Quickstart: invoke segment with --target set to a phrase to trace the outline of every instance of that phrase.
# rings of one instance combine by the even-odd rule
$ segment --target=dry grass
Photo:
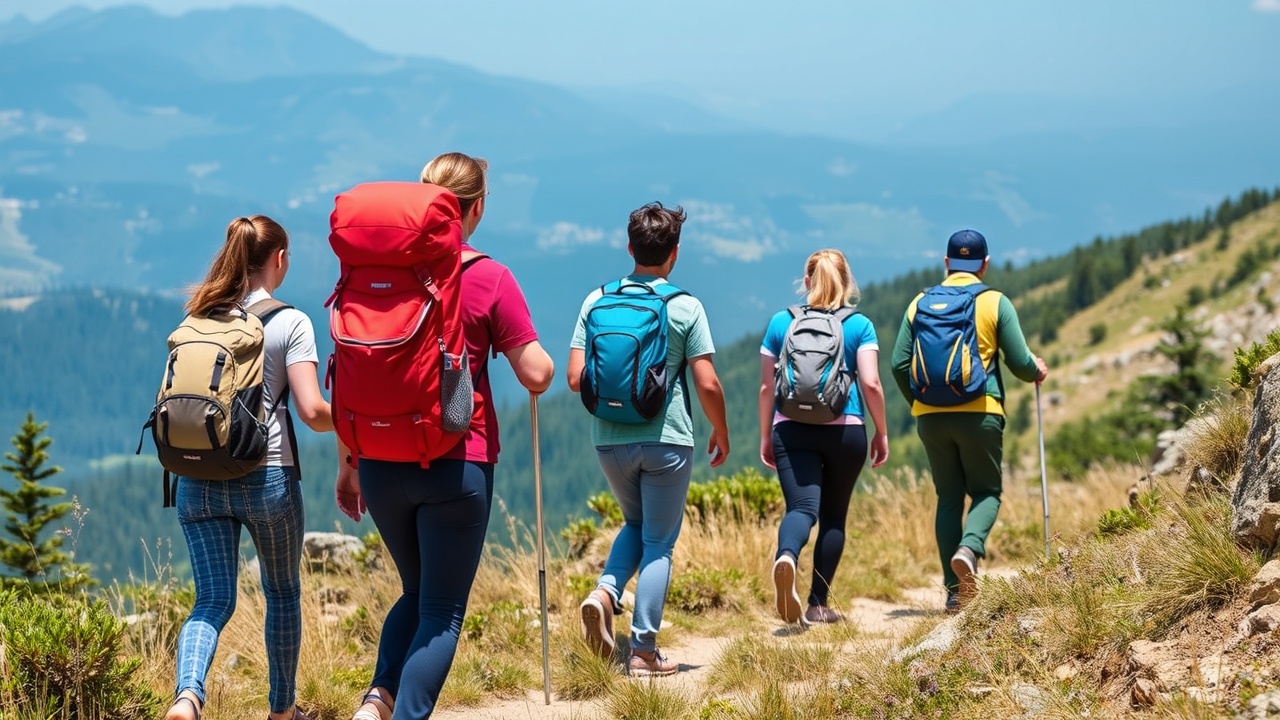
[[[901,717],[989,718],[992,713],[1020,714],[1030,693],[1045,717],[1106,716],[1112,708],[1091,682],[1060,682],[1049,675],[1054,667],[1104,662],[1136,637],[1153,637],[1190,611],[1230,599],[1255,572],[1258,559],[1236,552],[1225,534],[1222,502],[1161,500],[1151,528],[1102,539],[1094,530],[1102,511],[1121,505],[1140,468],[1117,466],[1092,471],[1081,482],[1051,484],[1054,559],[1043,560],[1042,507],[1038,484],[1010,486],[990,545],[994,564],[1026,568],[1013,576],[989,575],[964,627],[982,641],[948,653],[892,662],[885,655],[896,643],[860,634],[854,623],[797,634],[779,634],[773,616],[770,571],[776,540],[776,518],[761,522],[708,518],[688,521],[676,550],[674,576],[685,579],[683,608],[669,605],[662,643],[667,646],[701,637],[714,637],[723,649],[701,684],[628,680],[617,665],[597,659],[579,637],[577,606],[603,563],[613,532],[601,532],[581,558],[569,558],[563,544],[551,538],[546,565],[552,680],[558,702],[575,702],[574,717],[687,718],[695,719]],[[538,562],[531,530],[497,513],[508,535],[507,543],[490,545],[475,583],[454,668],[441,696],[441,708],[481,706],[542,691]],[[398,581],[385,557],[381,568],[357,575],[327,576],[305,572],[303,653],[299,671],[299,702],[318,720],[348,718],[371,675],[380,620],[399,593]],[[900,472],[865,478],[852,503],[845,559],[833,584],[833,607],[858,597],[893,598],[905,588],[937,584],[939,559],[932,539],[934,494],[928,479]],[[243,581],[236,614],[225,631],[209,679],[209,720],[258,716],[265,712],[266,668],[261,632],[265,608],[255,582]],[[185,608],[177,601],[170,621],[158,621],[133,639],[155,690],[168,695],[172,680],[172,641]],[[942,619],[928,614],[896,646],[920,639]],[[1199,705],[1162,708],[1163,717],[1202,717]],[[627,615],[614,628],[625,651]]]

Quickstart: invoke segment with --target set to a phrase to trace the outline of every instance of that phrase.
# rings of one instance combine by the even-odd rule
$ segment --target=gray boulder
[[[313,571],[324,572],[349,572],[358,568],[362,557],[366,554],[366,548],[360,538],[344,534],[327,532],[307,532],[304,536],[304,560]]]
[[[1247,438],[1241,475],[1232,498],[1231,529],[1237,542],[1248,548],[1269,552],[1276,549],[1280,522],[1280,444],[1277,440],[1277,425],[1280,421],[1280,372],[1276,372],[1274,358],[1264,361],[1272,367],[1259,381],[1256,391],[1252,424]]]

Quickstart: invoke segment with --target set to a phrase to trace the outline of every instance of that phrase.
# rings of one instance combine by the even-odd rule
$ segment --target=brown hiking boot
[[[679,669],[679,664],[666,658],[658,649],[651,652],[633,650],[628,661],[628,671],[631,676],[638,677],[646,677],[667,676],[677,673]]]
[[[613,657],[616,647],[613,629],[614,604],[611,595],[604,589],[598,587],[590,593],[580,606],[581,620],[583,636],[594,652],[602,658],[607,660]]]
[[[971,548],[961,546],[952,557],[950,563],[952,570],[956,573],[959,582],[958,593],[958,602],[961,607],[968,603],[977,593],[977,579],[978,558],[976,554]]]
[[[784,554],[775,561],[773,568],[773,576],[775,588],[775,604],[777,611],[783,620],[788,623],[796,623],[801,621],[803,617],[800,599],[795,588],[796,565],[795,560],[788,554]]]

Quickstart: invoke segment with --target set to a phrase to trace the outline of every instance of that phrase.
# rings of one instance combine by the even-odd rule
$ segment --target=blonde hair
[[[275,252],[288,248],[288,235],[281,225],[263,214],[234,219],[227,228],[225,242],[214,258],[204,280],[190,288],[185,310],[190,314],[205,314],[219,307],[230,307],[239,303],[249,294],[252,275],[263,269]]]
[[[844,306],[855,306],[860,300],[860,293],[845,256],[837,249],[824,249],[811,254],[805,263],[805,277],[808,281],[807,286],[807,304],[812,307],[829,310],[835,310]],[[803,284],[801,294],[805,294]]]
[[[488,168],[488,162],[481,158],[475,158],[462,153],[450,152],[438,156],[429,162],[423,169],[420,176],[421,182],[434,184],[446,188],[458,198],[462,214],[466,215],[477,200],[487,193],[486,173]]]

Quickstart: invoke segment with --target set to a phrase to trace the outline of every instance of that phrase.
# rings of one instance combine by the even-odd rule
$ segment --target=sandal
[[[351,720],[389,720],[394,708],[394,701],[387,701],[378,690],[371,690],[364,695],[361,701],[361,705],[353,716]],[[385,716],[377,706],[385,707],[387,711]],[[375,713],[365,709],[366,706],[374,706]]]
[[[202,708],[192,697],[185,695],[179,695],[170,706],[170,712],[181,702],[185,701],[191,705],[194,715],[194,720],[200,720],[202,712]],[[168,712],[165,716],[168,717]]]

